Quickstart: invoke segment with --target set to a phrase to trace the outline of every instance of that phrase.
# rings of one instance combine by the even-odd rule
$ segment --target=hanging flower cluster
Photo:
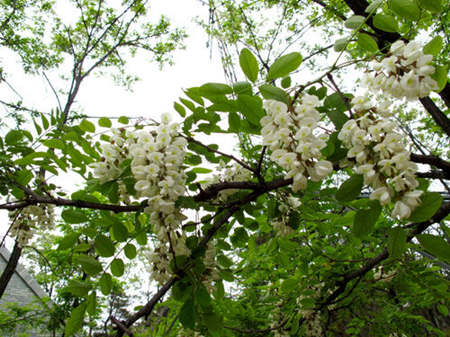
[[[49,230],[54,228],[54,206],[49,204],[50,205],[34,205],[28,206],[22,209],[18,209],[9,213],[9,217],[12,222],[10,233],[11,236],[16,238],[18,245],[22,247],[26,245],[32,237],[36,230]]]
[[[219,274],[217,261],[216,260],[216,247],[215,242],[211,241],[207,245],[205,255],[203,259],[203,264],[204,262],[205,269],[202,275],[202,282],[205,287],[210,294],[215,290],[215,288],[212,283],[221,279]]]
[[[299,198],[291,196],[286,199],[286,201],[282,203],[278,206],[278,210],[280,211],[281,215],[271,222],[271,223],[276,232],[276,235],[279,236],[284,237],[294,233],[294,229],[289,225],[290,216],[292,212],[297,210],[301,206],[301,202]]]
[[[321,160],[322,156],[321,151],[326,145],[328,135],[324,133],[319,132],[317,126],[320,119],[320,114],[316,109],[320,104],[317,96],[305,94],[301,99],[300,104],[296,106],[292,111],[288,110],[287,105],[281,102],[273,100],[268,100],[264,102],[264,107],[267,113],[261,120],[263,140],[263,145],[268,146],[272,152],[271,159],[287,171],[286,178],[293,178],[292,190],[295,192],[306,188],[308,176],[313,181],[319,181],[323,179],[331,173],[333,168],[332,163],[326,160]]]
[[[276,337],[289,337],[290,335],[287,331],[283,329],[283,316],[281,310],[281,309],[283,302],[281,299],[275,306],[271,313],[269,315],[269,320],[272,322],[270,327],[273,331],[273,336]]]
[[[102,161],[91,165],[94,170],[94,174],[102,181],[107,181],[119,178],[123,171],[122,164],[127,159],[131,159],[130,168],[135,181],[136,198],[147,198],[148,203],[144,211],[150,217],[150,221],[159,241],[151,257],[153,264],[152,277],[160,283],[166,282],[171,277],[170,261],[177,255],[189,255],[190,251],[185,244],[186,237],[181,228],[181,223],[185,218],[179,211],[175,205],[176,200],[184,194],[186,177],[182,167],[184,160],[187,141],[178,135],[178,124],[170,122],[170,116],[164,113],[161,123],[154,132],[144,131],[134,134],[130,133],[123,129],[114,131],[109,143],[102,145]]]
[[[223,182],[242,182],[249,181],[252,177],[252,172],[237,163],[235,163],[228,165],[221,160],[217,168],[218,174],[214,175],[210,178],[203,184],[202,183],[202,188],[206,188],[211,185]],[[217,200],[224,202],[232,195],[238,191],[237,189],[227,189],[219,192],[217,196]]]
[[[419,185],[415,175],[417,168],[416,164],[410,161],[410,152],[406,150],[402,135],[396,132],[396,125],[388,118],[391,114],[388,101],[377,108],[373,107],[368,96],[360,96],[352,99],[353,108],[360,117],[346,122],[339,133],[338,137],[349,150],[347,157],[356,160],[356,172],[363,175],[365,184],[369,185],[374,189],[369,198],[379,200],[381,205],[387,205],[392,201],[396,201],[391,215],[396,218],[403,219],[410,217],[411,213],[419,204],[422,191],[416,189]]]
[[[431,64],[433,56],[428,54],[423,54],[423,47],[416,42],[412,41],[407,44],[400,40],[391,45],[390,51],[386,57],[380,62],[374,62],[372,66],[372,71],[368,72],[364,80],[365,85],[372,90],[380,90],[397,98],[401,98],[405,97],[409,100],[412,100],[423,97],[428,96],[432,90],[437,90],[438,86],[436,81],[429,76],[435,72],[435,68]]]

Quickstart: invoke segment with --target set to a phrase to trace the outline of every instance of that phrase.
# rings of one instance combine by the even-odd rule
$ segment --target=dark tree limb
[[[450,137],[450,121],[448,117],[441,111],[431,99],[431,98],[427,96],[419,99],[422,104],[424,107],[432,117],[436,124],[441,127],[444,132]]]
[[[18,264],[18,262],[22,252],[22,248],[19,245],[17,239],[16,241],[13,250],[10,256],[7,264],[3,272],[0,277],[0,300],[4,294],[5,290],[15,271]]]
[[[410,160],[416,163],[432,165],[442,170],[445,174],[447,177],[450,173],[450,162],[445,161],[438,157],[433,155],[424,155],[411,153],[410,158]]]

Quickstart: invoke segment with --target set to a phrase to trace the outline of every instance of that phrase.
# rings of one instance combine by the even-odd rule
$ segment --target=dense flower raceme
[[[287,105],[281,102],[273,100],[266,100],[263,105],[268,114],[261,119],[263,141],[263,145],[268,146],[272,152],[271,159],[287,171],[286,178],[293,178],[292,190],[295,192],[306,188],[308,176],[313,181],[319,181],[328,176],[333,171],[332,163],[326,160],[321,159],[322,155],[321,151],[326,145],[328,135],[320,131],[318,127],[318,123],[320,119],[320,113],[315,108],[320,105],[319,99],[315,96],[306,94],[301,98],[301,102],[289,112]]]
[[[153,131],[141,131],[135,134],[123,130],[114,130],[110,142],[102,145],[102,161],[92,165],[96,177],[103,182],[118,179],[119,187],[124,185],[119,178],[123,170],[122,163],[126,160],[131,160],[130,166],[132,175],[135,179],[136,199],[147,198],[148,206],[143,210],[149,217],[158,241],[153,251],[147,257],[151,263],[150,270],[153,279],[162,284],[172,276],[170,262],[175,256],[190,255],[190,250],[185,243],[187,238],[181,227],[181,223],[186,218],[175,205],[178,198],[184,195],[186,176],[182,167],[185,157],[187,141],[178,135],[178,124],[171,123],[168,115],[163,115],[161,124]],[[216,270],[215,251],[214,244],[210,242],[206,251],[204,261],[205,266],[204,283],[208,290],[212,289],[211,283],[219,278]],[[122,199],[129,197],[124,188]]]
[[[278,207],[280,214],[277,218],[272,221],[271,223],[276,232],[278,236],[284,237],[289,235],[295,232],[293,228],[289,224],[290,218],[295,211],[301,206],[301,202],[299,198],[292,196],[286,198]]]
[[[10,235],[16,238],[18,244],[22,247],[26,245],[37,230],[54,229],[54,205],[33,205],[25,207],[26,208],[16,210],[9,213],[10,220],[12,221],[12,225],[10,229]]]
[[[206,189],[208,186],[219,183],[224,182],[242,182],[249,181],[252,176],[252,172],[237,163],[227,164],[222,161],[221,160],[217,168],[217,173],[213,175],[209,178],[202,184],[202,188]],[[217,196],[217,200],[224,202],[232,195],[238,191],[237,189],[227,189],[219,192]]]
[[[432,90],[438,89],[437,82],[429,76],[435,72],[435,68],[431,64],[433,56],[423,53],[423,47],[416,42],[412,41],[405,45],[403,41],[399,40],[391,45],[390,51],[386,57],[380,62],[374,62],[372,66],[372,70],[367,73],[363,81],[364,85],[372,90],[380,90],[397,98],[405,98],[412,100],[423,97],[428,96]]]
[[[374,108],[367,95],[353,98],[352,102],[354,110],[359,118],[347,121],[342,128],[338,137],[348,149],[348,158],[355,160],[356,172],[363,175],[365,184],[369,185],[374,189],[369,198],[379,200],[381,205],[386,205],[395,200],[395,205],[391,215],[396,218],[403,219],[408,218],[413,210],[419,205],[422,191],[416,189],[419,185],[415,175],[417,168],[416,164],[410,161],[410,153],[405,148],[402,135],[396,131],[396,124],[389,118],[392,114],[389,108],[390,103],[386,102]]]

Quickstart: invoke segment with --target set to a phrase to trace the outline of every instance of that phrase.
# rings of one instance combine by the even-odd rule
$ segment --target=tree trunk
[[[6,288],[16,269],[19,259],[21,255],[22,249],[18,244],[18,242],[16,241],[12,252],[8,262],[3,272],[0,277],[0,299],[2,298]]]

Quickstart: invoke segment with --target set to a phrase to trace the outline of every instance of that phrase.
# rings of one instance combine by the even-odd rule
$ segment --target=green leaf
[[[250,83],[245,81],[240,81],[242,82],[237,82],[233,84],[233,90],[236,94],[240,95],[243,94],[247,95],[251,95],[253,94],[252,89],[252,87]]]
[[[128,117],[124,116],[122,116],[118,118],[118,122],[122,124],[126,124],[125,125],[129,123],[129,121]]]
[[[439,89],[436,91],[438,92],[442,91],[446,85],[448,80],[448,65],[443,66],[439,65],[440,66],[436,66],[435,72],[430,76],[437,82]]]
[[[229,130],[233,132],[239,132],[240,130],[240,118],[238,114],[234,112],[230,112],[228,116]]]
[[[110,294],[113,284],[111,275],[107,273],[104,273],[100,278],[99,282],[101,291],[105,296]]]
[[[288,105],[289,103],[289,97],[284,90],[268,84],[266,84],[261,86],[260,85],[259,89],[262,95],[265,99],[271,99],[279,101],[284,103]]]
[[[420,243],[426,250],[437,258],[444,261],[450,262],[450,246],[442,237],[436,236],[429,234],[422,234],[417,236],[417,238]]]
[[[384,31],[389,32],[396,32],[400,29],[398,29],[398,24],[396,20],[393,16],[384,14],[376,14],[373,18],[373,25],[377,28]]]
[[[383,4],[384,0],[374,0],[366,7],[365,11],[366,13],[370,13],[378,8]]]
[[[18,172],[17,173],[15,179],[16,182],[23,186],[25,186],[31,181],[33,177],[33,173],[29,170],[22,170]]]
[[[136,240],[138,244],[142,246],[147,244],[147,236],[145,232],[142,232],[136,235]]]
[[[199,88],[199,92],[204,96],[217,95],[225,95],[233,93],[233,89],[229,86],[225,84],[219,83],[206,83]]]
[[[419,2],[420,6],[428,10],[433,13],[440,13],[442,10],[442,0],[419,0]]]
[[[110,128],[112,125],[112,123],[110,119],[105,117],[101,117],[98,121],[99,126],[107,128]]]
[[[124,252],[126,257],[129,259],[134,259],[136,257],[137,253],[137,251],[135,245],[128,243],[124,248]]]
[[[87,284],[87,283],[75,280],[70,280],[67,287],[64,288],[64,292],[68,292],[78,297],[86,297],[91,289],[91,285]]]
[[[111,228],[114,239],[121,242],[126,241],[126,240],[128,237],[128,230],[126,226],[119,220],[117,219],[119,221],[114,221]]]
[[[437,56],[442,48],[443,46],[443,40],[441,36],[435,36],[432,40],[425,45],[423,51],[425,54],[429,54],[435,56]]]
[[[282,79],[281,84],[282,88],[284,88],[285,89],[290,87],[291,85],[291,77],[289,76],[287,76]]]
[[[193,169],[192,168],[192,172],[198,174],[204,174],[211,173],[212,171],[211,169],[199,167],[197,167]]]
[[[58,139],[47,139],[42,142],[42,144],[49,148],[55,148],[63,150],[65,149],[65,143],[62,141]]]
[[[97,306],[97,301],[96,292],[94,291],[88,296],[87,301],[87,311],[90,316],[94,316],[96,312]]]
[[[74,262],[80,265],[85,273],[89,275],[96,275],[100,273],[103,269],[101,263],[93,257],[88,255],[74,255],[73,258]]]
[[[349,38],[348,37],[346,38],[342,38],[335,41],[334,45],[334,49],[336,52],[340,52],[344,50],[347,46],[349,42]]]
[[[258,76],[258,75],[259,70],[258,63],[255,56],[251,53],[251,51],[246,48],[245,48],[241,50],[239,57],[239,61],[241,68],[243,72],[251,82],[255,82]]]
[[[217,257],[217,261],[222,267],[227,268],[228,268],[233,265],[233,261],[229,259],[229,258],[224,255],[218,255]]]
[[[123,260],[119,258],[115,258],[112,262],[110,266],[110,269],[113,275],[117,277],[119,277],[123,275],[125,267],[124,264]]]
[[[40,114],[42,123],[44,129],[47,130],[49,128],[49,124],[48,120],[45,116],[44,114]]]
[[[447,306],[440,304],[438,304],[437,307],[438,310],[442,315],[447,316],[449,315],[449,311],[447,307]]]
[[[192,329],[195,327],[195,307],[194,302],[192,298],[189,298],[183,305],[180,310],[179,317],[180,321],[185,328]]]
[[[265,114],[263,108],[263,102],[259,97],[246,95],[239,95],[237,102],[239,110],[250,123],[256,126],[260,126],[260,120]]]
[[[86,132],[94,133],[95,131],[95,125],[91,122],[86,119],[83,119],[79,126],[80,128],[80,129]]]
[[[439,193],[433,192],[426,192],[420,197],[421,201],[420,205],[415,208],[408,220],[412,222],[423,222],[429,220],[436,212],[441,206],[443,198]]]
[[[174,102],[174,109],[179,113],[181,117],[185,117],[186,115],[186,111],[184,107],[180,104],[176,102]]]
[[[388,238],[387,247],[390,258],[394,259],[398,258],[403,254],[406,249],[406,238],[407,238],[405,230],[399,227],[394,227],[396,228],[391,228],[388,232]]]
[[[89,219],[84,211],[79,210],[75,209],[65,209],[61,214],[62,217],[66,223],[71,224],[77,224],[87,222]]]
[[[374,53],[378,51],[378,46],[374,38],[367,34],[362,33],[358,35],[358,39],[357,42],[360,47],[365,50],[369,52]]]
[[[413,0],[392,0],[390,1],[391,9],[398,15],[406,19],[415,21],[419,19],[420,17],[420,10],[415,1]]]
[[[80,330],[83,326],[83,321],[85,314],[87,306],[87,302],[85,301],[73,310],[70,317],[66,323],[65,328],[65,336],[69,337],[73,335]]]
[[[272,65],[269,69],[268,74],[268,80],[271,80],[283,77],[296,70],[300,65],[302,61],[302,57],[300,53],[296,52],[281,56],[277,59]]]
[[[371,233],[375,224],[381,213],[382,209],[378,201],[371,201],[369,204],[370,209],[361,209],[356,212],[353,223],[353,233],[356,237],[361,238],[365,237]]]
[[[113,243],[112,240],[104,235],[101,234],[96,237],[94,245],[96,250],[100,256],[105,257],[110,257],[114,255],[115,248]]]
[[[60,241],[58,246],[58,250],[64,250],[70,248],[72,248],[77,242],[80,235],[80,233],[72,233],[65,235]]]
[[[9,145],[13,145],[20,141],[23,137],[24,135],[21,131],[15,130],[10,130],[6,135],[4,139],[6,144]]]
[[[361,191],[363,186],[364,178],[363,180],[363,175],[355,174],[345,181],[340,187],[336,193],[336,199],[341,202],[348,202],[353,200],[360,196]]]
[[[356,29],[360,28],[365,21],[366,18],[363,16],[357,15],[353,15],[344,22],[345,27],[352,29]]]
[[[204,313],[206,314],[202,315],[202,319],[205,324],[210,331],[215,332],[221,331],[223,328],[223,318],[219,315],[216,313]]]

